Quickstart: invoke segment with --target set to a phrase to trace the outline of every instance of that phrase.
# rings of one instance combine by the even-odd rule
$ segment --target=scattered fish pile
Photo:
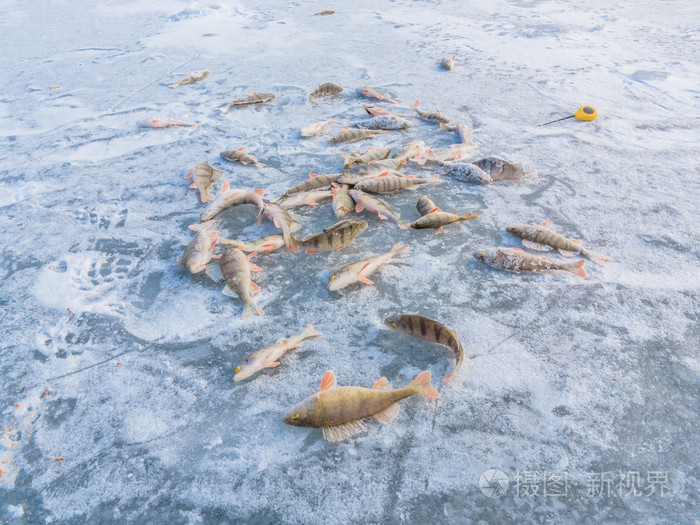
[[[419,217],[411,222],[403,220],[390,204],[377,196],[407,190],[426,189],[443,182],[438,173],[423,178],[403,171],[409,167],[419,169],[435,165],[443,169],[446,180],[485,185],[502,181],[520,181],[526,173],[522,166],[491,157],[466,162],[473,149],[471,132],[466,125],[455,122],[438,110],[423,111],[417,99],[407,110],[416,114],[407,115],[369,104],[362,107],[370,116],[338,131],[326,141],[332,146],[399,133],[414,126],[413,119],[440,126],[433,131],[455,133],[461,142],[443,151],[435,151],[422,140],[410,142],[392,156],[392,147],[385,146],[339,154],[343,160],[343,171],[316,174],[288,188],[278,197],[266,196],[265,189],[230,188],[228,180],[223,180],[219,194],[215,196],[214,183],[224,179],[224,173],[204,161],[195,165],[185,177],[193,180],[190,188],[197,188],[202,203],[209,203],[200,215],[200,223],[188,227],[196,233],[174,264],[184,266],[192,273],[205,272],[212,279],[225,285],[221,292],[242,301],[242,319],[265,313],[254,297],[260,289],[252,280],[252,273],[262,270],[250,259],[285,247],[289,253],[317,254],[343,249],[377,222],[350,216],[367,210],[380,220],[392,222],[401,230],[432,229],[435,235],[451,224],[479,219],[481,212],[445,212],[426,196],[418,196],[416,207]],[[430,372],[425,371],[405,388],[391,390],[385,377],[378,380],[371,389],[360,387],[337,387],[334,373],[330,370],[323,376],[320,392],[292,408],[282,419],[289,425],[321,428],[327,440],[339,442],[367,428],[362,420],[372,417],[387,425],[397,417],[401,400],[414,395],[437,399],[440,395],[430,384]],[[585,278],[584,261],[558,261],[534,255],[514,247],[495,247],[474,252],[474,258],[497,268],[517,272],[566,272]],[[384,323],[390,330],[451,348],[457,359],[455,369],[444,377],[445,382],[452,378],[464,361],[464,349],[455,331],[432,319],[414,314],[396,314],[385,319]],[[551,230],[551,221],[537,225],[520,224],[510,227],[505,231],[522,240],[523,247],[539,251],[557,250],[566,259],[578,254],[601,266],[611,259],[583,248],[581,241],[567,238]],[[280,233],[248,241],[220,237],[214,223],[223,211],[244,204],[253,205],[257,211],[257,225],[265,215]],[[408,249],[409,245],[396,243],[387,253],[369,256],[334,270],[328,281],[327,290],[337,292],[355,284],[375,285],[369,277]],[[266,368],[277,367],[282,356],[306,339],[322,336],[309,324],[300,335],[281,339],[244,357],[234,371],[234,382],[246,380]],[[298,239],[295,235],[302,226],[290,210],[304,206],[320,206],[321,201],[327,201],[339,222],[319,232]],[[234,107],[274,102],[275,93],[248,92],[218,109],[224,115]],[[342,87],[326,82],[306,95],[306,102],[331,101],[346,94]],[[240,147],[220,152],[221,159],[263,169],[267,166]],[[307,140],[325,134],[337,123],[333,119],[304,126],[298,133]],[[398,105],[400,100],[366,85],[355,90],[360,96]],[[187,126],[195,124],[155,119],[141,124],[150,127]],[[175,88],[205,79],[209,72],[191,74],[171,87]],[[455,57],[443,59],[440,64],[444,69],[453,70]],[[225,250],[216,249],[219,242]]]

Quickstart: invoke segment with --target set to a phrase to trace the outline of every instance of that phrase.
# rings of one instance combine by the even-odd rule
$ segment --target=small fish
[[[260,349],[246,356],[234,370],[233,382],[238,382],[248,378],[260,371],[266,368],[276,367],[280,364],[278,361],[288,350],[299,347],[303,340],[310,338],[322,337],[322,333],[315,331],[310,323],[301,334],[287,338],[283,338],[279,339],[273,344]]]
[[[507,180],[513,180],[517,181],[521,180],[525,172],[523,168],[520,164],[512,164],[497,158],[490,157],[474,162],[474,164],[482,169],[490,175],[494,181]]]
[[[353,199],[348,193],[350,186],[346,184],[342,184],[339,188],[333,186],[331,190],[333,193],[333,208],[336,218],[341,219],[345,218],[354,210],[355,204]]]
[[[313,15],[316,16],[322,16],[331,15],[335,13],[335,11],[327,9],[325,9]]]
[[[425,196],[421,195],[418,198],[417,205],[416,207],[421,216],[424,216],[430,213],[438,211],[442,211],[432,200]]]
[[[591,252],[583,247],[580,240],[569,239],[551,230],[552,221],[543,221],[539,226],[524,224],[520,224],[506,228],[507,232],[521,239],[524,246],[528,248],[540,251],[548,251],[554,248],[564,257],[572,257],[578,254],[587,258],[599,266],[604,267],[606,262],[611,260],[609,257]]]
[[[285,414],[282,419],[285,424],[301,427],[321,428],[325,439],[332,442],[342,441],[365,430],[366,426],[363,422],[364,418],[373,417],[383,424],[390,424],[395,420],[401,410],[397,402],[413,395],[418,395],[430,398],[440,398],[439,394],[430,384],[430,371],[421,372],[407,387],[390,391],[390,384],[385,377],[380,378],[371,389],[359,387],[337,387],[334,373],[329,370],[323,376],[319,393],[296,405]]]
[[[492,182],[491,176],[476,165],[470,163],[450,164],[445,163],[446,175],[447,175],[461,181],[480,184],[488,184]]]
[[[457,123],[451,124],[440,123],[439,132],[454,132],[459,136],[462,143],[472,145],[473,141],[471,132],[466,125]]]
[[[342,173],[326,174],[318,175],[320,174],[310,173],[308,179],[290,188],[286,189],[283,195],[288,195],[300,192],[303,192],[321,188],[329,188],[334,181],[338,180],[343,175]]]
[[[439,233],[445,225],[457,222],[478,219],[479,215],[473,215],[472,212],[468,212],[463,215],[441,211],[432,211],[409,225],[412,229],[423,229],[432,228],[435,234]]]
[[[233,246],[227,246],[226,250],[219,260],[219,265],[220,273],[226,281],[226,284],[222,291],[223,294],[233,297],[237,295],[243,302],[243,306],[242,319],[246,319],[253,315],[259,315],[264,313],[263,309],[257,304],[251,296],[251,290],[255,291],[259,291],[259,287],[251,281],[251,271],[260,271],[259,267],[249,260],[257,254],[254,252],[246,255],[239,249]],[[214,272],[210,272],[210,276],[214,277],[218,276]]]
[[[402,151],[395,154],[392,158],[397,160],[418,159],[424,155],[425,151],[425,141],[412,141],[407,144]]]
[[[381,91],[375,88],[364,86],[366,87],[357,88],[357,93],[368,98],[373,98],[381,101],[390,102],[396,104],[401,101],[398,99],[393,99],[389,96]]]
[[[460,367],[464,360],[464,351],[455,331],[432,319],[418,315],[406,314],[396,314],[386,318],[383,323],[392,330],[407,335],[426,341],[439,344],[448,347],[456,354],[457,362],[454,370],[442,379],[448,381]]]
[[[264,205],[265,209],[265,214],[282,233],[286,247],[288,252],[298,253],[299,249],[297,241],[292,232],[295,224],[296,224],[291,216],[287,211],[274,204],[267,203]]]
[[[283,235],[275,234],[259,238],[255,240],[246,242],[218,237],[218,240],[222,243],[232,245],[245,252],[250,252],[265,253],[273,251],[285,246]]]
[[[494,267],[507,270],[518,273],[523,272],[530,272],[537,273],[549,271],[566,271],[583,278],[588,276],[583,268],[584,260],[568,263],[563,263],[546,258],[536,256],[528,253],[518,248],[492,248],[492,249],[474,252],[473,257]]]
[[[282,209],[286,210],[301,206],[308,205],[312,206],[317,205],[319,200],[333,197],[332,191],[328,190],[311,190],[311,191],[295,193],[290,195],[284,195],[276,202]]]
[[[314,89],[311,93],[307,95],[307,101],[310,99],[315,99],[322,98],[338,94],[342,92],[343,88],[335,84],[331,83],[325,83]]]
[[[378,116],[353,123],[351,126],[360,128],[371,129],[392,130],[407,129],[413,127],[413,123],[403,118],[397,116],[388,115],[384,116]]]
[[[428,162],[443,166],[450,162],[462,160],[472,152],[473,148],[472,144],[456,144],[451,146],[446,150],[441,150],[435,151],[431,148],[428,149],[428,153],[422,157],[411,160],[421,165],[428,163]]]
[[[262,198],[265,192],[262,188],[252,191],[240,189],[230,189],[227,181],[225,180],[222,186],[220,193],[200,215],[200,221],[205,222],[215,218],[220,213],[228,208],[244,204],[252,204],[258,207],[259,212],[257,216],[260,216],[264,208],[264,204]]]
[[[217,232],[211,229],[214,221],[209,221],[201,224],[190,225],[189,229],[195,231],[196,235],[193,240],[186,245],[185,252],[179,256],[173,266],[184,265],[194,274],[204,271],[213,257],[213,249],[217,241]]]
[[[223,172],[219,170],[215,169],[206,162],[202,162],[194,166],[193,170],[186,175],[185,178],[193,177],[193,183],[188,187],[195,188],[200,192],[201,201],[214,200],[214,196],[209,193],[209,191],[213,190],[213,181],[217,181],[221,179]]]
[[[300,135],[306,138],[320,135],[331,125],[335,122],[332,119],[316,123],[310,125],[300,129]]]
[[[408,189],[415,190],[418,185],[428,183],[437,183],[441,182],[438,173],[427,178],[416,178],[413,176],[405,176],[397,172],[391,174],[387,171],[378,176],[364,180],[355,185],[354,189],[372,193],[381,193],[379,194],[390,193],[402,189]]]
[[[306,248],[306,253],[315,253],[323,251],[339,250],[343,248],[363,232],[367,228],[368,224],[366,220],[346,219],[337,223],[318,234],[312,235],[299,242],[299,245]]]
[[[348,128],[341,131],[339,134],[335,135],[328,140],[328,143],[333,145],[346,142],[353,142],[376,136],[377,135],[390,132],[385,130],[375,130],[353,129]]]
[[[395,116],[404,118],[409,117],[412,115],[402,115],[394,112],[390,110],[373,105],[369,104],[365,104],[363,107],[365,111],[369,114],[373,116]]]
[[[228,113],[232,107],[254,104],[260,104],[269,102],[275,99],[275,93],[256,92],[246,91],[248,95],[231,101],[228,105],[220,108],[216,108],[216,110],[220,111],[224,114]]]
[[[452,58],[444,57],[442,58],[440,62],[440,66],[444,69],[450,71],[454,69],[455,63],[455,56],[450,57]]]
[[[387,171],[400,175],[401,175],[397,170],[398,168],[403,167],[406,161],[398,159],[384,159],[384,160],[372,162],[368,164],[356,166],[350,173],[346,173],[342,177],[338,179],[338,182],[354,185],[366,179],[378,176]]]
[[[358,190],[353,189],[348,191],[356,204],[355,212],[359,213],[365,209],[378,215],[379,219],[384,220],[389,220],[397,224],[398,227],[403,230],[408,228],[408,224],[400,219],[400,214],[390,209],[386,202],[378,198]]]
[[[340,154],[344,159],[344,165],[347,170],[351,169],[360,164],[367,164],[371,162],[386,159],[391,151],[391,147],[385,146],[386,147],[374,148],[368,147],[366,153],[361,153],[357,151],[351,154]]]
[[[168,87],[175,89],[184,85],[191,84],[203,80],[209,76],[209,70],[201,72],[194,72],[188,73],[188,76],[182,79],[178,79],[177,83]]]
[[[417,112],[419,118],[432,122],[447,123],[451,122],[449,118],[442,114],[438,109],[433,112],[425,112],[420,109],[420,104],[418,99],[414,103],[409,106]]]
[[[368,276],[375,272],[380,266],[393,262],[392,258],[400,252],[408,248],[408,244],[401,246],[397,242],[390,251],[384,254],[371,257],[346,266],[341,269],[330,276],[327,288],[331,291],[336,291],[358,282],[372,285],[375,283],[368,279]]]
[[[153,119],[139,122],[140,127],[156,128],[175,127],[195,127],[199,124],[195,123],[190,123],[181,121],[161,119]]]
[[[259,168],[265,167],[265,164],[260,163],[258,159],[244,152],[244,148],[242,146],[241,148],[224,151],[220,153],[221,157],[231,162],[240,162],[245,165],[251,164]]]

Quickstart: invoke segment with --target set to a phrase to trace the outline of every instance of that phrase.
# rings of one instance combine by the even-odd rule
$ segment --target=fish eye
[[[391,322],[390,325],[393,329],[394,328],[396,327],[396,323],[395,322]]]
[[[481,252],[480,254],[479,252],[479,257],[483,257],[485,256],[485,252]]]
[[[333,280],[335,279],[335,275],[331,275],[329,280]]]
[[[245,359],[244,364],[248,364],[250,360],[249,359]]]
[[[238,373],[240,370],[240,366],[238,366],[234,369],[234,373]]]
[[[293,419],[297,419],[299,418],[299,414],[300,413],[296,412],[292,414],[291,418]]]

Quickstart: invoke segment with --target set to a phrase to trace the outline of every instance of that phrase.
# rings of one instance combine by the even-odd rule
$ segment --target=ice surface
[[[4,2],[0,26],[0,208],[0,237],[4,264],[0,269],[0,471],[0,519],[20,523],[645,523],[693,523],[700,515],[700,417],[699,153],[700,7],[694,0],[660,2],[426,1],[287,2],[138,0],[127,2]],[[341,152],[420,139],[441,150],[457,140],[428,123],[352,145],[328,146],[325,138],[301,139],[300,127],[333,117],[339,127],[364,115],[355,87],[375,86],[408,104],[419,98],[425,111],[437,108],[473,130],[476,159],[492,155],[523,164],[531,173],[525,181],[473,186],[448,180],[421,190],[447,211],[485,211],[479,220],[447,226],[442,234],[399,229],[366,213],[370,228],[341,252],[294,256],[282,251],[256,256],[263,314],[242,322],[240,301],[221,295],[221,284],[172,266],[203,206],[185,176],[191,164],[207,160],[234,186],[277,194],[315,173],[341,171]],[[287,408],[312,394],[326,369],[334,369],[340,385],[369,386],[384,374],[398,388],[428,368],[442,399],[407,399],[394,425],[369,424],[369,431],[340,444],[326,444],[318,430],[285,427],[280,418]],[[487,267],[469,256],[475,249],[520,244],[504,232],[508,225],[549,219],[561,233],[615,259],[603,269],[586,262],[590,278],[514,275]],[[452,384],[439,379],[455,366],[451,351],[389,332],[381,320],[395,312],[426,314],[457,330],[468,357]],[[587,472],[667,472],[666,496],[589,496]],[[234,385],[233,369],[244,354],[298,332],[310,322],[325,335],[285,354],[280,366]],[[407,254],[374,274],[375,287],[353,286],[337,294],[325,288],[333,268],[388,249],[397,242],[411,244]],[[526,471],[566,471],[570,479],[567,497],[515,496],[516,475]],[[252,206],[224,211],[218,223],[224,236],[251,239],[277,231],[267,220],[257,228]],[[512,485],[503,499],[488,499],[478,488],[479,476],[490,467],[505,471]],[[330,206],[297,209],[302,237],[336,222]],[[213,110],[247,90],[275,92],[275,102],[220,114]],[[240,146],[270,167],[263,170],[227,163],[217,153]],[[594,104],[600,116],[590,124],[571,120],[538,129],[534,125],[572,113],[582,104]],[[401,192],[385,198],[406,220],[416,218],[416,192]],[[305,94],[326,81],[344,86],[343,95],[305,105]],[[200,123],[196,128],[142,129],[136,123],[155,117]],[[209,79],[174,90],[166,87],[189,72],[209,69]],[[439,59],[456,54],[455,71],[440,70]],[[326,8],[336,15],[311,16]]]

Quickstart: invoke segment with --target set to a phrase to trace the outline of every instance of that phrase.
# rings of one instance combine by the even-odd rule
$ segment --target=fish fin
[[[438,234],[439,233],[443,230],[443,226],[438,227],[440,228],[435,228],[433,231],[434,234]]]
[[[222,194],[228,191],[229,191],[229,184],[227,180],[224,180],[223,184],[222,185],[221,192]]]
[[[237,294],[227,285],[222,289],[222,293],[230,297],[237,297]]]
[[[195,188],[195,184],[193,183],[187,188]]]
[[[264,314],[264,310],[258,305],[253,301],[249,302],[244,305],[241,318],[246,319],[254,315],[259,315]]]
[[[237,151],[243,151],[244,149],[244,147],[240,147],[242,148],[238,148]]]
[[[390,390],[391,387],[386,377],[383,377],[376,381],[372,388],[374,390]]]
[[[207,202],[208,198],[209,200],[210,195],[202,194],[200,196],[202,202]],[[213,201],[213,196],[211,196],[212,198]]]
[[[546,220],[541,223],[540,222],[540,226],[546,228],[550,228],[552,225],[553,224],[551,220]]]
[[[525,251],[519,248],[511,248],[514,250],[522,252]]]
[[[213,280],[219,282],[225,279],[221,271],[220,267],[218,263],[213,264],[208,264],[205,270],[206,274]]]
[[[193,174],[193,172],[190,172],[183,177],[185,178],[190,178]]]
[[[372,285],[376,284],[374,282],[364,277],[360,277],[359,280],[361,282],[367,284]]]
[[[251,289],[255,292],[259,292],[260,291],[260,287],[258,285],[251,281],[250,284]]]
[[[324,374],[322,378],[320,389],[321,392],[337,387],[335,373],[331,370],[327,370]]]
[[[527,240],[522,240],[522,242],[523,246],[527,247],[527,248],[539,251],[548,251],[552,250],[552,247],[547,245]]]
[[[397,403],[393,403],[393,404],[382,410],[372,415],[374,418],[381,423],[387,425],[392,423],[398,416],[400,412],[400,405]]]
[[[264,190],[263,188],[259,188],[253,191],[256,195],[263,196],[264,194]]]
[[[381,213],[378,213],[378,218],[382,220],[387,220],[387,217]]]
[[[424,371],[417,376],[409,385],[415,387],[418,391],[417,393],[425,397],[434,398],[439,398],[440,394],[431,386],[430,382],[431,376],[430,371]]]
[[[436,174],[430,176],[428,179],[429,182],[436,183],[441,182],[440,176],[437,172]]]
[[[308,324],[305,328],[301,334],[301,337],[305,338],[318,337],[322,337],[323,334],[317,331],[313,328],[312,324]]]
[[[593,262],[597,265],[603,267],[605,266],[605,262],[613,260],[610,257],[595,253],[586,251],[585,256],[589,258]]]
[[[212,180],[217,181],[218,181],[222,178],[223,174],[223,171],[215,169],[213,169]]]
[[[583,267],[585,261],[583,259],[571,264],[566,267],[573,274],[583,278],[588,277]]]
[[[273,362],[266,365],[267,368],[275,367],[280,365],[280,362]]]
[[[315,201],[311,201],[306,204],[310,206],[315,206],[319,204],[319,203]]]
[[[572,242],[578,245],[582,245],[582,240],[578,239],[568,239]]]
[[[250,264],[251,271],[262,271],[262,269],[254,263],[250,262],[249,264]]]
[[[408,106],[412,109],[414,109],[419,110],[420,106],[419,101],[417,98],[416,101],[410,105]]]
[[[337,250],[341,250],[341,249],[345,248],[346,245],[343,245],[339,247],[338,246]]]
[[[404,230],[408,228],[409,226],[409,224],[407,222],[403,221],[399,221],[396,223],[399,228],[399,229]]]
[[[356,421],[353,421],[340,425],[329,427],[323,427],[323,436],[327,441],[334,442],[342,441],[366,430],[366,425],[360,420]]]
[[[314,254],[319,252],[316,251],[308,250],[308,248],[305,253],[308,254]]]
[[[311,178],[317,177],[319,175],[315,173],[310,173],[309,176]]]
[[[456,370],[453,370],[452,372],[448,374],[443,377],[443,381],[447,381],[451,379],[453,376]]]
[[[566,258],[570,258],[575,256],[577,255],[576,252],[569,251],[560,249],[557,249],[557,250],[562,256]]]
[[[364,210],[364,206],[359,202],[357,202],[355,207],[355,211],[358,213],[362,212]]]

